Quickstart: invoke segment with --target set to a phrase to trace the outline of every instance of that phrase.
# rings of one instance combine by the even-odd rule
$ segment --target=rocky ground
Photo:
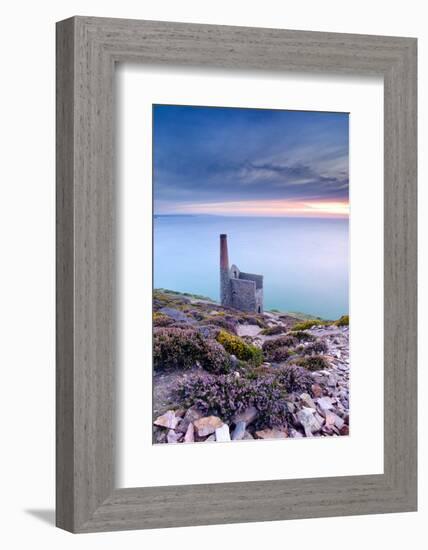
[[[157,289],[154,294],[154,347],[153,442],[158,443],[217,442],[237,440],[340,436],[349,435],[349,329],[347,316],[336,322],[303,319],[295,313],[267,312],[261,315],[249,314],[222,307],[206,298],[180,294]]]

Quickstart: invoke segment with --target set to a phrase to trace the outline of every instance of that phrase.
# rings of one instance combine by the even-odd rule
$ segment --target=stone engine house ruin
[[[222,306],[231,307],[243,311],[261,313],[263,312],[263,276],[255,274],[243,272],[234,264],[229,268],[228,247],[226,234],[220,234],[220,297]]]

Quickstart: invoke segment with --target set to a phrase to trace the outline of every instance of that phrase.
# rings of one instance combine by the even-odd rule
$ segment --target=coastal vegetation
[[[239,337],[222,330],[217,335],[216,339],[228,353],[233,355],[238,359],[253,365],[256,366],[260,365],[263,361],[263,353],[261,349],[251,344],[246,343],[243,339]]]
[[[283,327],[280,325],[275,325],[263,329],[261,332],[261,334],[269,336],[276,335],[280,334],[284,332],[284,327]]]
[[[229,371],[230,367],[230,357],[225,348],[214,340],[209,338],[205,338],[201,333],[193,329],[173,327],[155,329],[153,341],[153,364],[155,370],[170,369],[188,369],[198,364],[208,372],[219,373],[224,373]]]
[[[312,328],[316,326],[329,326],[333,324],[337,326],[349,326],[349,315],[342,315],[338,320],[334,321],[329,321],[318,319],[310,319],[297,323],[293,328],[293,330],[301,330],[303,331]]]
[[[349,316],[344,316],[335,322],[312,319],[305,321],[286,312],[247,313],[222,306],[205,297],[159,289],[154,291],[153,306],[154,429],[153,438],[155,443],[172,443],[291,437],[342,435],[349,433],[348,394],[348,334]]]

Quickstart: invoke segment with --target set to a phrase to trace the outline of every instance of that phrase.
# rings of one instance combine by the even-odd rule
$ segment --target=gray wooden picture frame
[[[82,17],[74,17],[57,23],[57,399],[56,492],[57,526],[73,532],[83,532],[277,520],[331,516],[413,511],[417,509],[417,376],[416,259],[417,69],[416,38],[391,37]],[[335,72],[341,74],[381,75],[384,80],[384,464],[384,474],[325,478],[116,489],[114,483],[115,453],[114,407],[115,385],[115,213],[114,154],[114,70],[116,62],[201,66],[257,71]]]

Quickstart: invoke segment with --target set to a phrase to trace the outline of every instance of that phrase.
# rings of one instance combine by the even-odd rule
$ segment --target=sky
[[[206,214],[240,216],[312,217],[347,218],[349,211],[349,140],[348,133],[349,117],[347,113],[335,113],[256,109],[153,105],[153,162],[154,214]]]

